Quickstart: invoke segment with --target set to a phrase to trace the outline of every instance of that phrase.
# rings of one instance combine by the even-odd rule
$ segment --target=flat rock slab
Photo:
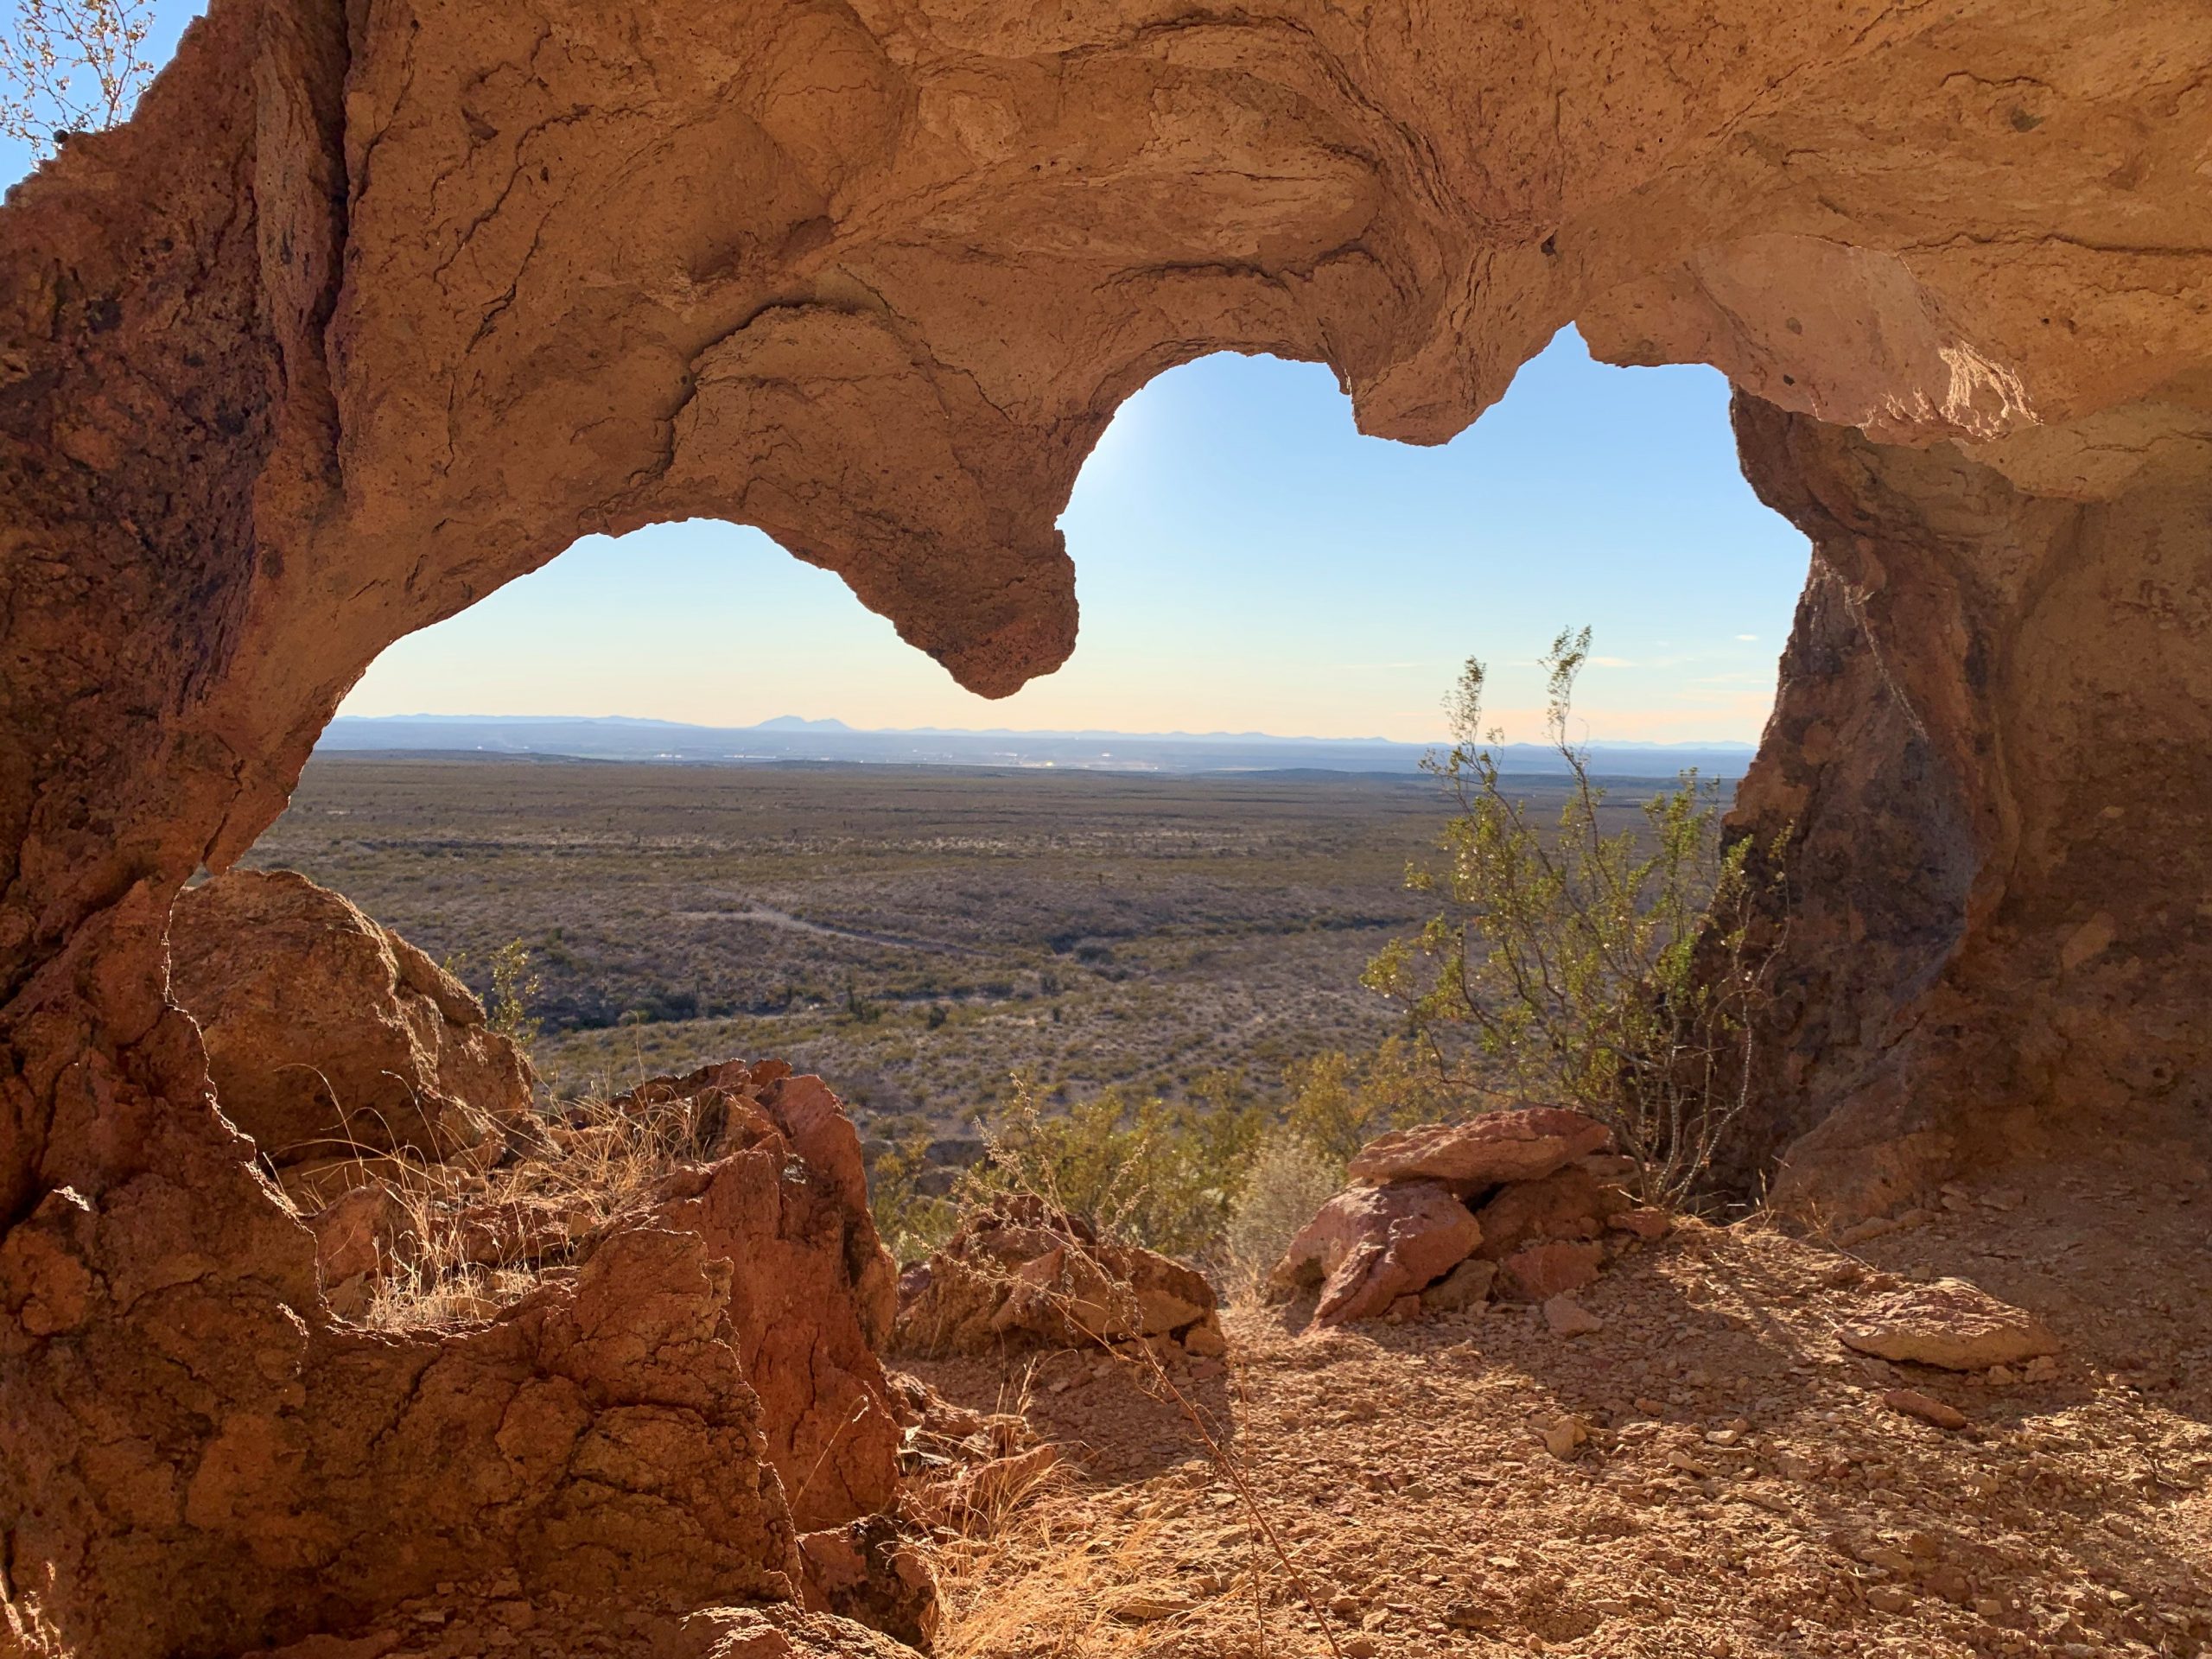
[[[1584,1114],[1560,1108],[1539,1107],[1485,1114],[1462,1123],[1423,1125],[1384,1135],[1362,1149],[1348,1167],[1355,1182],[1371,1185],[1417,1180],[1440,1181],[1461,1197],[1507,1182],[1541,1179],[1580,1158],[1605,1150],[1612,1144],[1610,1129]]]
[[[1926,1285],[1910,1285],[1881,1297],[1862,1317],[1838,1327],[1838,1337],[1846,1346],[1889,1361],[1916,1363],[1958,1371],[1979,1370],[2057,1353],[2060,1345],[2055,1335],[2034,1315],[2003,1302],[1967,1281],[1946,1277]]]

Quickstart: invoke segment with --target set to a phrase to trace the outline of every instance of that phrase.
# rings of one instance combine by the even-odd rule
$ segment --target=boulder
[[[1560,1108],[1531,1107],[1487,1113],[1459,1123],[1424,1125],[1384,1135],[1363,1148],[1351,1161],[1348,1171],[1353,1181],[1373,1185],[1417,1180],[1439,1182],[1459,1196],[1468,1196],[1503,1183],[1538,1179],[1582,1157],[1605,1150],[1612,1144],[1611,1130],[1584,1114]]]
[[[728,1063],[644,1084],[577,1127],[556,1125],[512,1164],[464,1187],[446,1171],[416,1171],[416,1179],[443,1183],[406,1197],[382,1180],[355,1186],[308,1217],[327,1294],[341,1318],[365,1312],[374,1277],[427,1262],[447,1273],[461,1267],[529,1271],[588,1263],[639,1227],[696,1236],[725,1273],[716,1281],[730,1338],[757,1401],[758,1426],[796,1522],[804,1532],[836,1528],[893,1506],[898,1497],[899,1427],[878,1356],[895,1315],[896,1272],[867,1207],[858,1136],[837,1098],[818,1077],[793,1076],[782,1062]],[[582,1160],[583,1176],[542,1173],[540,1157]],[[604,1160],[626,1172],[598,1189],[580,1185]],[[620,1180],[644,1181],[642,1191],[620,1191]],[[479,1311],[472,1296],[458,1303],[464,1313]]]
[[[1280,1294],[1320,1287],[1315,1320],[1325,1325],[1381,1317],[1401,1298],[1417,1294],[1465,1260],[1482,1239],[1477,1219],[1446,1186],[1434,1181],[1410,1181],[1381,1187],[1355,1186],[1332,1198],[1296,1236],[1270,1276],[1271,1286]]]
[[[1602,1183],[1580,1164],[1569,1164],[1540,1178],[1505,1185],[1476,1211],[1484,1235],[1478,1252],[1488,1260],[1501,1261],[1531,1243],[1598,1237],[1605,1232],[1608,1218],[1630,1208],[1628,1199],[1618,1186]]]
[[[343,898],[291,872],[231,871],[180,894],[169,918],[170,995],[200,1022],[220,1109],[276,1165],[403,1151],[426,1160],[488,1161],[504,1149],[505,1128],[528,1113],[535,1082],[526,1058],[513,1042],[486,1027],[484,1009],[457,979]]]
[[[734,1341],[759,1400],[768,1459],[781,1476],[794,1518],[803,1532],[830,1528],[890,1507],[897,1497],[899,1428],[877,1352],[891,1334],[898,1274],[868,1211],[858,1136],[836,1096],[816,1076],[791,1076],[779,1061],[749,1066],[735,1062],[644,1084],[626,1098],[632,1110],[683,1110],[696,1127],[702,1162],[680,1164],[663,1183],[652,1224],[701,1236],[709,1255],[732,1263],[727,1302]]]
[[[1838,1328],[1839,1339],[1851,1349],[1890,1361],[1916,1363],[1953,1370],[1979,1370],[2057,1353],[2060,1345],[2055,1335],[2035,1316],[2004,1302],[1965,1281],[1946,1277],[1925,1285],[1909,1285],[1882,1296],[1859,1318]]]
[[[1101,1240],[1088,1223],[1026,1195],[1002,1197],[966,1217],[945,1247],[899,1280],[894,1351],[923,1357],[1032,1347],[1065,1348],[1149,1338],[1174,1338],[1193,1352],[1215,1351],[1219,1333],[1217,1297],[1203,1274],[1154,1251]]]
[[[1509,1294],[1520,1300],[1540,1303],[1586,1287],[1596,1280],[1605,1258],[1602,1245],[1588,1241],[1560,1241],[1527,1246],[1504,1258],[1499,1264],[1502,1281]]]

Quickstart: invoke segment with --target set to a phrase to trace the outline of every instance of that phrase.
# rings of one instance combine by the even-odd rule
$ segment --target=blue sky
[[[1492,664],[1495,711],[1514,736],[1535,735],[1542,687],[1534,661],[1560,626],[1591,624],[1597,653],[1578,700],[1593,736],[1663,741],[1756,738],[1771,700],[1777,657],[1806,567],[1802,537],[1755,501],[1735,465],[1721,376],[1706,368],[1624,371],[1593,364],[1571,331],[1523,370],[1505,400],[1450,445],[1427,450],[1361,437],[1328,369],[1265,359],[1214,356],[1161,376],[1126,404],[1084,468],[1062,523],[1077,569],[1082,633],[1068,665],[998,703],[970,696],[858,604],[835,576],[791,559],[760,533],[702,521],[588,540],[451,620],[391,646],[356,689],[346,712],[623,714],[738,725],[786,712],[862,725],[1243,731],[1427,740],[1441,734],[1440,697],[1469,654]]]
[[[346,713],[622,714],[734,725],[789,713],[867,725],[1218,730],[1428,740],[1441,734],[1440,698],[1467,655],[1492,665],[1493,711],[1513,737],[1535,735],[1542,692],[1535,658],[1561,626],[1591,624],[1597,653],[1577,702],[1592,736],[1659,741],[1756,739],[1773,696],[1775,664],[1808,562],[1803,537],[1756,502],[1735,465],[1723,378],[1705,367],[1621,371],[1592,363],[1571,329],[1522,370],[1504,401],[1450,444],[1428,450],[1359,437],[1331,372],[1322,366],[1220,355],[1169,372],[1127,402],[1084,469],[1062,522],[1077,568],[1083,632],[1068,665],[997,703],[966,694],[827,574],[791,560],[759,532],[702,521],[588,540],[451,620],[394,645],[345,704]],[[188,7],[163,6],[156,41],[166,51]],[[0,144],[0,179],[20,175],[28,157]]]

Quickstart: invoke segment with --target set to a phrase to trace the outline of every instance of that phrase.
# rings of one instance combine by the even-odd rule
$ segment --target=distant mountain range
[[[942,729],[857,730],[837,720],[781,716],[747,728],[718,728],[635,718],[422,715],[336,718],[320,740],[321,752],[424,751],[565,756],[588,760],[722,764],[800,761],[1071,769],[1176,773],[1294,770],[1402,775],[1413,772],[1429,747],[1382,740],[1282,737],[1259,733],[1152,734]],[[1754,750],[1751,744],[1596,742],[1590,745],[1594,772],[1620,777],[1669,778],[1691,766],[1709,778],[1740,778]],[[1559,773],[1563,762],[1543,745],[1511,744],[1499,750],[1504,769],[1523,774]]]

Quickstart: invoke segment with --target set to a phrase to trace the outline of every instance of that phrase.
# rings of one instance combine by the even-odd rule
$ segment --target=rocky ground
[[[1567,1338],[1527,1308],[1300,1334],[1306,1305],[1230,1313],[1228,1365],[1179,1362],[1168,1373],[1223,1440],[1226,1459],[1209,1456],[1185,1410],[1137,1366],[1068,1353],[1030,1362],[945,1361],[912,1368],[950,1397],[986,1410],[1022,1404],[1037,1433],[1070,1451],[1063,1478],[983,1548],[948,1545],[948,1659],[1044,1659],[1044,1656],[1463,1656],[1540,1651],[1603,1656],[2196,1655],[2212,1649],[2212,1249],[2203,1160],[2147,1133],[2105,1163],[2069,1154],[1936,1195],[1891,1229],[1844,1248],[1753,1221],[1725,1230],[1692,1224],[1623,1259],[1582,1299],[1603,1328]],[[1902,1286],[1946,1275],[1967,1280],[2043,1317],[2064,1344],[2052,1371],[1956,1374],[1853,1354],[1835,1333]],[[1948,1432],[1885,1403],[1904,1388],[1955,1408],[1967,1421]]]

